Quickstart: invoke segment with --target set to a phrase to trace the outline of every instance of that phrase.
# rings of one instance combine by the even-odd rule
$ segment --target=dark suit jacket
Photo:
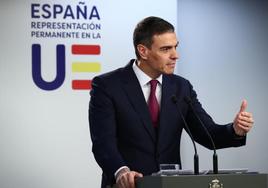
[[[223,125],[217,125],[202,107],[197,98],[197,96],[189,81],[177,75],[163,75],[160,122],[157,132],[153,127],[146,102],[140,86],[132,67],[134,60],[131,60],[127,66],[105,74],[98,76],[93,79],[89,109],[89,117],[91,137],[93,144],[92,150],[96,160],[103,171],[102,186],[115,183],[114,174],[117,169],[122,166],[127,166],[132,170],[140,172],[144,175],[148,175],[159,170],[159,164],[165,163],[166,164],[180,164],[180,139],[184,124],[176,106],[171,99],[174,94],[177,97],[179,106],[189,126],[195,140],[202,145],[211,149],[212,147],[207,135],[186,102],[182,99],[186,96],[190,97],[195,110],[202,120],[211,134],[215,142],[216,148],[222,148],[234,146],[240,146],[245,144],[245,138],[237,138],[234,133],[231,124]]]

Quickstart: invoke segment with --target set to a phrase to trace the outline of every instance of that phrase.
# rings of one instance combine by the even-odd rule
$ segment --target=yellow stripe
[[[72,72],[100,72],[101,68],[101,67],[100,63],[92,62],[89,63],[85,62],[76,62],[72,63]]]

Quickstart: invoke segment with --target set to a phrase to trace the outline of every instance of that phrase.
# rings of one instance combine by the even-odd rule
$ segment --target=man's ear
[[[141,44],[138,44],[137,47],[137,49],[141,58],[143,59],[147,59],[148,52],[148,48],[145,46]]]

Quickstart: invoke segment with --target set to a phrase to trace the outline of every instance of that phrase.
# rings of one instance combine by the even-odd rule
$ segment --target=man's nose
[[[178,59],[179,58],[179,54],[176,49],[177,48],[173,49],[171,57],[173,58],[171,59]]]

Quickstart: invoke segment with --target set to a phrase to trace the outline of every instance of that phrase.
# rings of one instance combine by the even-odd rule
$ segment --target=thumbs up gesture
[[[254,122],[252,113],[246,112],[247,105],[247,101],[245,100],[243,100],[239,111],[236,116],[234,120],[233,126],[236,134],[240,136],[244,136],[245,134],[249,132],[252,127]]]

